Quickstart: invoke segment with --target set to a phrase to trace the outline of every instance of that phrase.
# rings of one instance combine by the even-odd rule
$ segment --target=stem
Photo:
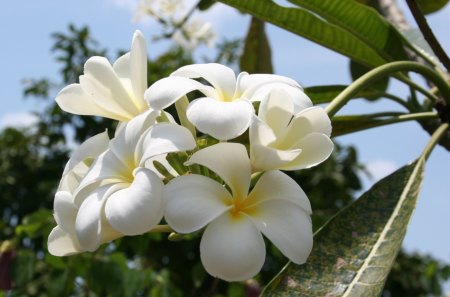
[[[378,67],[370,71],[355,81],[339,94],[325,109],[330,117],[334,116],[348,101],[362,89],[364,89],[378,79],[399,71],[413,71],[421,74],[434,83],[439,88],[440,92],[450,106],[450,86],[443,78],[430,68],[416,62],[402,61],[397,62],[392,62]]]
[[[387,99],[391,100],[399,104],[405,108],[405,109],[410,110],[410,108],[408,104],[402,99],[392,94],[388,93],[383,93],[382,96],[383,97]]]
[[[169,225],[156,225],[156,226],[149,231],[149,232],[154,233],[162,232],[166,233],[170,233],[175,232]]]
[[[181,125],[185,127],[190,131],[194,138],[195,140],[196,138],[196,131],[194,126],[187,118],[186,111],[189,104],[188,97],[184,96],[175,102],[175,106],[180,122]]]
[[[449,127],[449,123],[443,123],[438,127],[432,135],[431,138],[424,149],[422,156],[425,160],[427,160],[434,148],[439,142],[441,138],[442,138]]]
[[[415,120],[438,119],[438,113],[434,112],[420,112],[422,113],[405,114],[392,117],[388,119],[383,120],[379,120],[367,125],[364,125],[361,129],[357,130],[348,131],[340,134],[333,134],[333,137],[336,137],[344,135],[369,129],[397,123]],[[361,118],[366,119],[374,115],[360,115],[353,118]],[[333,122],[338,121],[340,118],[345,120],[345,116],[340,117],[335,117]]]
[[[428,43],[436,55],[442,63],[447,70],[450,71],[450,59],[445,52],[429,26],[425,17],[422,12],[420,8],[417,4],[415,0],[406,0],[409,8],[420,29],[423,34],[425,39]]]

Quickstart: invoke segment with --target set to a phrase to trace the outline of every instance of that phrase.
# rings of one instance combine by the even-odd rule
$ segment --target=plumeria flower
[[[56,98],[56,102],[64,111],[80,115],[91,115],[104,117],[124,122],[126,122],[150,108],[144,99],[144,93],[147,87],[147,52],[146,43],[141,32],[137,31],[134,34],[130,52],[121,56],[112,66],[106,58],[97,56],[89,58],[84,65],[84,75],[80,75],[80,84],[71,84],[62,89]]]
[[[331,122],[326,112],[321,107],[307,107],[297,113],[295,103],[299,101],[291,97],[296,95],[285,90],[287,89],[278,87],[271,90],[267,99],[261,102],[259,110],[258,116],[254,116],[250,128],[250,154],[253,171],[261,171],[278,169],[287,170],[297,170],[314,166],[326,160],[330,155],[334,146],[330,139],[331,131]]]
[[[259,89],[270,84],[283,85],[296,88],[301,88],[296,82],[286,77],[266,74],[256,74],[250,75],[244,71],[236,78],[232,69],[220,64],[210,63],[184,66],[172,73],[170,77],[161,79],[152,85],[145,93],[145,98],[153,108],[161,110],[169,106],[190,92],[197,90],[201,92],[206,96],[192,101],[187,108],[187,118],[197,129],[220,140],[226,140],[234,138],[245,132],[249,126],[254,110],[251,102],[261,100],[260,96],[255,96]],[[205,79],[210,85],[203,84],[193,79]]]
[[[310,218],[311,210],[310,204],[305,194],[295,181],[280,171],[268,171],[262,175],[250,193],[251,172],[250,163],[245,147],[236,143],[220,143],[198,151],[192,155],[187,164],[197,164],[205,166],[222,178],[230,190],[214,180],[205,176],[193,174],[178,177],[170,181],[164,189],[165,217],[169,225],[178,233],[189,233],[205,228],[200,245],[201,260],[207,272],[212,275],[228,281],[241,281],[251,278],[259,272],[263,265],[266,254],[262,233],[277,246],[283,254],[295,263],[300,264],[305,262],[312,249],[312,227]]]
[[[190,21],[174,33],[172,37],[176,43],[185,48],[191,51],[203,43],[209,47],[213,47],[216,39],[216,34],[213,30],[211,23],[206,23],[198,19],[195,19]]]
[[[48,240],[48,249],[51,254],[57,256],[64,256],[79,253],[86,250],[80,245],[75,228],[75,222],[78,209],[74,202],[73,195],[79,185],[81,179],[85,176],[89,169],[89,164],[102,153],[108,149],[109,139],[107,132],[103,132],[90,138],[80,145],[73,153],[65,167],[61,181],[55,195],[54,204],[54,217],[57,224],[50,233]],[[103,232],[101,240],[104,242],[112,239],[118,234],[103,224],[103,230],[113,231],[111,232]]]
[[[75,227],[79,241],[89,251],[96,250],[102,242],[102,224],[104,220],[116,231],[124,235],[138,235],[149,231],[159,223],[163,216],[162,201],[161,193],[164,185],[161,179],[156,173],[146,166],[147,161],[154,157],[172,152],[190,150],[196,145],[191,133],[184,127],[171,123],[163,123],[153,124],[160,112],[154,111],[147,111],[128,122],[110,142],[109,148],[96,159],[91,168],[81,182],[75,194],[74,201],[79,207],[75,223]]]

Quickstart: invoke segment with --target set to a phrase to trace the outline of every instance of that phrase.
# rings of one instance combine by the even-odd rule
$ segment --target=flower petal
[[[237,218],[233,217],[227,212],[209,224],[206,228],[201,240],[200,246],[201,260],[207,272],[213,276],[229,281],[244,281],[256,275],[261,269],[265,260],[265,246],[264,241],[260,232],[248,217],[244,216]]]
[[[273,170],[281,168],[296,159],[301,153],[301,149],[285,150],[280,150],[266,146],[261,145],[257,144],[253,144],[250,148],[251,162],[253,172],[260,171]]]
[[[234,94],[236,86],[236,80],[235,75],[232,69],[223,65],[215,63],[209,63],[205,64],[198,64],[188,65],[180,68],[171,74],[171,76],[176,76],[190,78],[202,78],[209,82],[215,89],[219,97],[218,100],[228,100],[232,98]]]
[[[237,84],[237,91],[244,97],[249,98],[254,98],[255,92],[256,92],[266,85],[271,84],[278,83],[285,86],[291,86],[297,88],[302,89],[300,85],[294,80],[290,78],[283,76],[271,74],[249,74],[245,72],[239,73]]]
[[[71,84],[62,89],[58,94],[55,99],[59,107],[63,110],[67,112],[79,115],[86,115],[99,116],[113,119],[121,121],[127,120],[127,117],[124,117],[121,113],[121,111],[117,112],[114,112],[110,109],[105,109],[100,106],[95,102],[94,98],[84,91],[80,84]]]
[[[196,128],[202,132],[210,135],[220,140],[226,140],[234,138],[244,133],[247,129],[249,127],[254,110],[252,104],[247,100],[239,100],[231,102],[223,102],[207,97],[194,100],[190,103],[187,109],[187,118],[193,123]]]
[[[334,145],[330,138],[324,134],[318,133],[311,133],[306,136],[298,141],[293,147],[303,150],[301,153],[295,160],[279,169],[286,170],[297,170],[305,168],[309,168],[314,166],[326,160],[331,154],[333,150]]]
[[[93,136],[82,143],[78,148],[74,150],[69,160],[64,169],[63,176],[73,169],[76,165],[85,160],[89,158],[96,158],[108,148],[109,142],[109,137],[107,131],[106,131]]]
[[[249,189],[251,171],[249,159],[244,145],[236,143],[221,143],[204,148],[196,152],[195,152],[185,165],[198,164],[205,166],[220,176],[231,189],[234,197],[246,197]]]
[[[280,82],[275,83],[269,83],[258,88],[257,88],[253,94],[248,95],[248,98],[252,101],[262,101],[266,100],[274,89],[279,89],[283,90],[284,94],[284,100],[292,102],[294,106],[293,111],[293,115],[307,108],[312,107],[312,102],[310,98],[304,93],[303,89],[299,86],[288,85]]]
[[[190,175],[178,177],[170,181],[165,187],[163,192],[163,196],[165,208],[165,218],[169,225],[176,231],[180,233],[188,233],[196,231],[200,229],[219,216],[228,209],[225,202],[231,200],[231,194],[221,185],[212,179],[199,175],[194,174]]]
[[[313,243],[313,239],[312,226],[310,217],[306,211],[298,205],[285,200],[267,200],[255,206],[251,220],[257,225],[259,229],[269,240],[273,242],[282,253],[292,261],[297,264],[301,264],[305,263],[312,249]]]
[[[267,99],[262,101],[260,105],[258,114],[259,118],[266,123],[273,130],[274,134],[278,136],[282,135],[288,126],[293,116],[294,108],[294,104],[291,100],[286,100],[286,93],[283,89],[279,88],[274,88],[270,93]]]
[[[324,134],[329,137],[331,134],[331,122],[326,112],[323,108],[319,107],[313,107],[304,110],[296,115],[292,120],[289,126],[285,137],[281,140],[283,147],[289,148],[293,146],[297,141],[310,133],[314,133],[315,132],[319,133]]]
[[[92,96],[96,104],[107,110],[120,114],[129,119],[130,119],[141,112],[133,102],[129,92],[125,89],[113,68],[106,58],[94,56],[87,60],[84,67],[84,71],[85,75],[80,76],[80,84],[85,91]]]
[[[78,243],[76,238],[72,235],[63,230],[59,226],[55,226],[50,233],[48,239],[48,249],[49,253],[55,256],[66,256],[76,254],[82,252],[82,251]]]
[[[113,187],[108,185],[99,188],[92,192],[83,202],[80,207],[76,218],[75,225],[76,230],[80,245],[83,250],[90,251],[97,249],[101,242],[101,225],[103,209],[107,194]]]
[[[182,126],[170,123],[158,123],[151,128],[144,136],[138,144],[140,153],[140,161],[141,167],[149,159],[155,156],[172,152],[191,150],[196,147],[196,142],[189,130]]]
[[[308,214],[312,213],[310,202],[305,193],[295,180],[291,178],[286,174],[280,171],[268,171],[262,175],[247,198],[253,200],[254,205],[267,200],[286,200],[294,203],[300,206]]]
[[[276,136],[273,130],[264,122],[258,117],[255,115],[253,115],[249,131],[249,137],[251,146],[252,145],[257,144],[261,145],[268,146],[275,142],[276,140]]]
[[[54,216],[55,220],[60,227],[67,232],[71,233],[71,234],[75,233],[75,222],[78,209],[73,202],[73,199],[71,193],[63,191],[60,191],[55,194],[54,205]]]
[[[141,32],[138,29],[133,36],[132,44],[130,52],[130,60],[131,64],[130,67],[131,75],[130,77],[132,85],[134,96],[134,101],[140,110],[145,110],[148,106],[144,99],[144,93],[147,88],[147,51],[146,42]]]
[[[154,172],[144,168],[139,168],[136,173],[134,180],[131,185],[127,188],[116,191],[109,196],[105,206],[105,215],[112,228],[126,235],[137,235],[147,232],[157,224],[159,223],[163,216],[162,197],[161,193],[164,185]]]
[[[124,125],[116,135],[111,141],[110,147],[114,154],[125,163],[130,163],[130,168],[134,166],[139,163],[139,153],[137,149],[137,145],[140,139],[143,135],[146,130],[156,123],[156,119],[160,112],[148,110],[134,118]]]
[[[150,107],[157,110],[161,110],[166,108],[174,103],[178,100],[183,96],[195,90],[198,90],[208,96],[214,96],[215,92],[213,88],[209,86],[206,86],[194,80],[188,78],[182,77],[172,76],[170,77],[164,78],[157,81],[146,90],[144,96]]]

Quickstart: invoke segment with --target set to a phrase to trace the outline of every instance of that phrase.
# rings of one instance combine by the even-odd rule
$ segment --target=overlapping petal
[[[125,235],[137,235],[147,232],[158,223],[163,218],[162,203],[162,193],[163,183],[155,173],[145,168],[139,168],[135,174],[134,180],[129,187],[116,191],[108,197],[105,206],[105,216],[111,226],[116,230]]]
[[[229,281],[244,281],[256,275],[261,269],[265,260],[265,246],[263,238],[260,232],[252,221],[247,217],[243,216],[237,219],[227,212],[222,215],[207,226],[201,240],[200,247],[200,252],[201,260],[207,272],[213,276]]]
[[[207,97],[194,100],[189,106],[187,110],[187,117],[194,125],[197,129],[206,134],[208,134],[220,140],[226,140],[234,138],[240,135],[246,131],[250,124],[252,115],[254,111],[252,104],[247,100],[239,100],[231,102],[223,102]]]
[[[250,177],[251,171],[250,164],[246,149],[243,145],[236,143],[221,143],[205,148],[194,153],[186,164],[197,164],[205,166],[214,172],[224,180],[227,185],[231,188],[233,196],[247,197],[247,195],[250,184]]]
[[[196,231],[202,228],[219,216],[228,209],[227,202],[231,202],[231,195],[225,188],[212,179],[199,175],[190,175],[178,177],[165,186],[163,197],[165,206],[165,218],[169,225],[176,231],[180,233],[188,233]]]
[[[80,83],[70,85],[63,89],[57,96],[56,101],[63,110],[73,113],[83,115],[93,115],[105,117],[126,122],[149,108],[144,99],[144,92],[146,88],[147,80],[147,62],[145,41],[141,33],[138,30],[134,35],[132,43],[131,51],[121,57],[112,66],[106,58],[97,56],[89,58],[84,65],[84,75],[79,76]]]
[[[49,235],[48,240],[48,247],[49,253],[55,256],[66,256],[75,254],[79,253],[82,249],[79,245],[78,241],[74,236],[74,235],[67,232],[62,229],[58,226],[57,226],[52,229]]]

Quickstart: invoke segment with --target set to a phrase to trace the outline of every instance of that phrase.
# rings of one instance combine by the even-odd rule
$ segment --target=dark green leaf
[[[292,3],[319,15],[331,23],[349,32],[368,45],[373,49],[381,56],[385,59],[390,61],[407,59],[399,32],[382,16],[378,12],[372,8],[352,0],[288,0]]]
[[[200,0],[200,1],[197,5],[198,9],[202,11],[207,10],[217,2],[214,0]]]
[[[421,9],[424,14],[429,14],[437,11],[443,8],[444,6],[448,4],[449,0],[417,0],[417,2]]]
[[[415,206],[423,176],[424,160],[420,159],[411,164],[403,167],[379,182],[357,200],[334,217],[321,229],[316,233],[313,250],[305,265],[290,264],[266,287],[264,296],[356,296],[360,297],[369,296],[380,296],[387,276],[399,250],[410,218]]]
[[[219,0],[222,2],[252,15],[260,19],[271,23],[333,50],[349,57],[363,64],[374,66],[380,65],[386,62],[386,59],[381,56],[372,47],[352,33],[329,22],[314,13],[302,8],[283,7],[270,0],[263,1],[259,0],[248,0],[244,1],[238,0]]]
[[[241,71],[245,71],[251,73],[273,73],[273,70],[271,58],[271,50],[267,36],[265,30],[265,22],[253,17],[246,37],[244,49],[243,53],[240,60],[240,67]]]
[[[12,278],[15,286],[24,288],[28,284],[30,283],[33,278],[33,273],[35,268],[36,258],[33,252],[25,250],[22,250],[17,253],[17,258],[13,261],[12,270]]]

